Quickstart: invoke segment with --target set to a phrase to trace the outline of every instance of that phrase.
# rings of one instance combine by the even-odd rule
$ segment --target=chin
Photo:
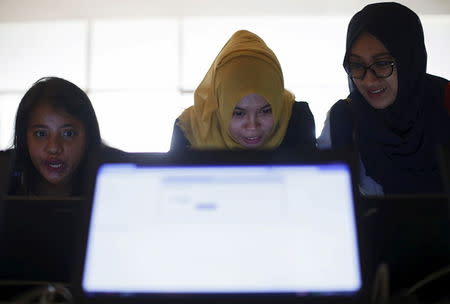
[[[375,109],[380,110],[386,109],[388,107],[393,104],[393,101],[388,100],[386,101],[379,101],[381,100],[373,101],[368,101],[371,99],[366,98],[367,101],[370,106]]]
[[[263,145],[260,143],[254,145],[250,144],[249,144],[245,142],[239,142],[239,143],[243,148],[248,149],[257,149],[261,147]]]
[[[46,178],[46,179],[48,182],[49,183],[56,186],[62,185],[67,183],[67,181],[71,179],[66,176],[62,176],[58,177],[54,177]]]
[[[46,179],[48,183],[53,184],[51,185],[57,186],[63,183],[62,180],[57,179],[59,180],[51,179]]]

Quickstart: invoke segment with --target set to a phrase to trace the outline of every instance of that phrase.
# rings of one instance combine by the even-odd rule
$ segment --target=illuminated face
[[[394,103],[397,95],[398,87],[398,80],[397,71],[394,65],[393,74],[385,78],[376,77],[373,71],[368,69],[362,79],[353,78],[353,81],[359,91],[369,104],[376,109],[384,109]],[[369,66],[375,63],[375,67],[382,69],[384,65],[394,60],[392,56],[382,43],[372,35],[366,32],[364,32],[356,39],[352,46],[349,57],[349,65],[360,66]]]
[[[274,124],[271,107],[264,97],[256,94],[250,94],[241,99],[234,109],[232,118],[229,125],[229,133],[233,139],[244,147],[250,149],[255,149],[260,147],[268,141],[271,137]]]
[[[32,111],[27,128],[27,143],[30,157],[34,166],[44,179],[51,184],[55,185],[68,184],[82,159],[86,148],[86,140],[85,129],[82,122],[62,110],[57,110],[47,104],[40,104]]]

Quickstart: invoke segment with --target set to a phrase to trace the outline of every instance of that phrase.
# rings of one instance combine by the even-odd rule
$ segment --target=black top
[[[287,148],[301,148],[312,149],[316,147],[315,126],[314,118],[307,102],[296,102],[293,104],[291,117],[283,140],[278,148],[282,149]],[[190,143],[177,123],[178,119],[174,123],[171,145],[171,151],[180,151],[190,149],[191,145]]]
[[[9,182],[10,162],[10,153],[7,151],[0,151],[0,201],[1,203],[2,196],[6,194],[8,188]]]
[[[408,147],[401,147],[402,143],[407,146],[408,138],[401,142],[397,146],[392,143],[383,143],[383,137],[375,131],[370,129],[366,121],[362,121],[352,99],[340,100],[333,105],[329,112],[331,140],[332,147],[337,149],[353,147],[359,150],[363,164],[366,170],[366,174],[371,177],[381,185],[385,194],[428,193],[440,193],[444,191],[443,179],[439,170],[440,166],[437,152],[439,144],[450,144],[450,108],[446,110],[444,95],[445,89],[449,90],[450,86],[448,80],[427,74],[426,81],[426,87],[428,91],[427,104],[422,111],[426,125],[421,131],[417,146],[411,144],[416,141],[411,139]],[[402,154],[401,148],[405,149]]]
[[[343,63],[345,68],[354,41],[364,32],[368,32],[380,41],[394,58],[398,81],[398,89],[395,101],[385,109],[375,109],[365,100],[356,87],[351,77],[349,77],[350,94],[347,102],[341,101],[331,110],[330,123],[333,146],[343,144],[339,141],[354,141],[359,152],[367,175],[383,187],[383,193],[433,193],[442,191],[442,183],[438,170],[438,163],[436,155],[436,144],[450,140],[450,115],[444,107],[444,92],[449,80],[426,74],[427,57],[422,26],[418,16],[410,9],[398,3],[378,3],[369,5],[353,16],[348,27],[346,46],[346,52]],[[347,127],[351,120],[354,124],[354,128]],[[347,105],[349,113],[344,113]]]

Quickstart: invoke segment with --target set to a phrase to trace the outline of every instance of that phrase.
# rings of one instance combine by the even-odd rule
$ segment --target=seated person
[[[87,168],[87,156],[98,149],[107,149],[102,144],[98,123],[93,107],[88,97],[82,90],[72,83],[64,79],[53,77],[39,79],[26,93],[19,104],[16,116],[13,148],[8,152],[13,155],[12,176],[10,185],[9,195],[31,195],[76,196],[81,195],[82,187],[82,178]]]
[[[439,169],[439,163],[436,151],[438,145],[450,141],[450,86],[448,80],[426,73],[427,57],[424,41],[424,35],[420,20],[412,10],[398,3],[376,3],[368,5],[352,17],[348,27],[345,55],[343,65],[348,75],[350,94],[347,99],[338,101],[329,111],[322,133],[318,140],[318,148],[331,148],[354,147],[360,153],[360,191],[367,195],[430,193],[443,193],[443,184]]]
[[[294,95],[285,89],[282,71],[276,56],[258,36],[244,29],[235,33],[225,45],[216,58],[203,80],[195,91],[194,98],[194,105],[186,109],[176,120],[172,137],[171,150],[200,149],[268,149],[300,147],[315,147],[315,126],[313,116],[306,102],[295,102]]]

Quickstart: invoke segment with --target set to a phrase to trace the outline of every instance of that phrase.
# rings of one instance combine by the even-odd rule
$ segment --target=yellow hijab
[[[244,148],[229,135],[229,124],[236,104],[244,97],[253,93],[263,96],[271,106],[274,123],[271,138],[260,148],[265,149],[272,149],[278,147],[282,141],[286,132],[295,98],[293,94],[284,89],[284,82],[281,67],[275,55],[260,37],[248,31],[242,30],[235,33],[224,46],[216,58],[202,81],[194,93],[194,105],[188,108],[179,116],[178,123],[194,149],[235,149]]]

